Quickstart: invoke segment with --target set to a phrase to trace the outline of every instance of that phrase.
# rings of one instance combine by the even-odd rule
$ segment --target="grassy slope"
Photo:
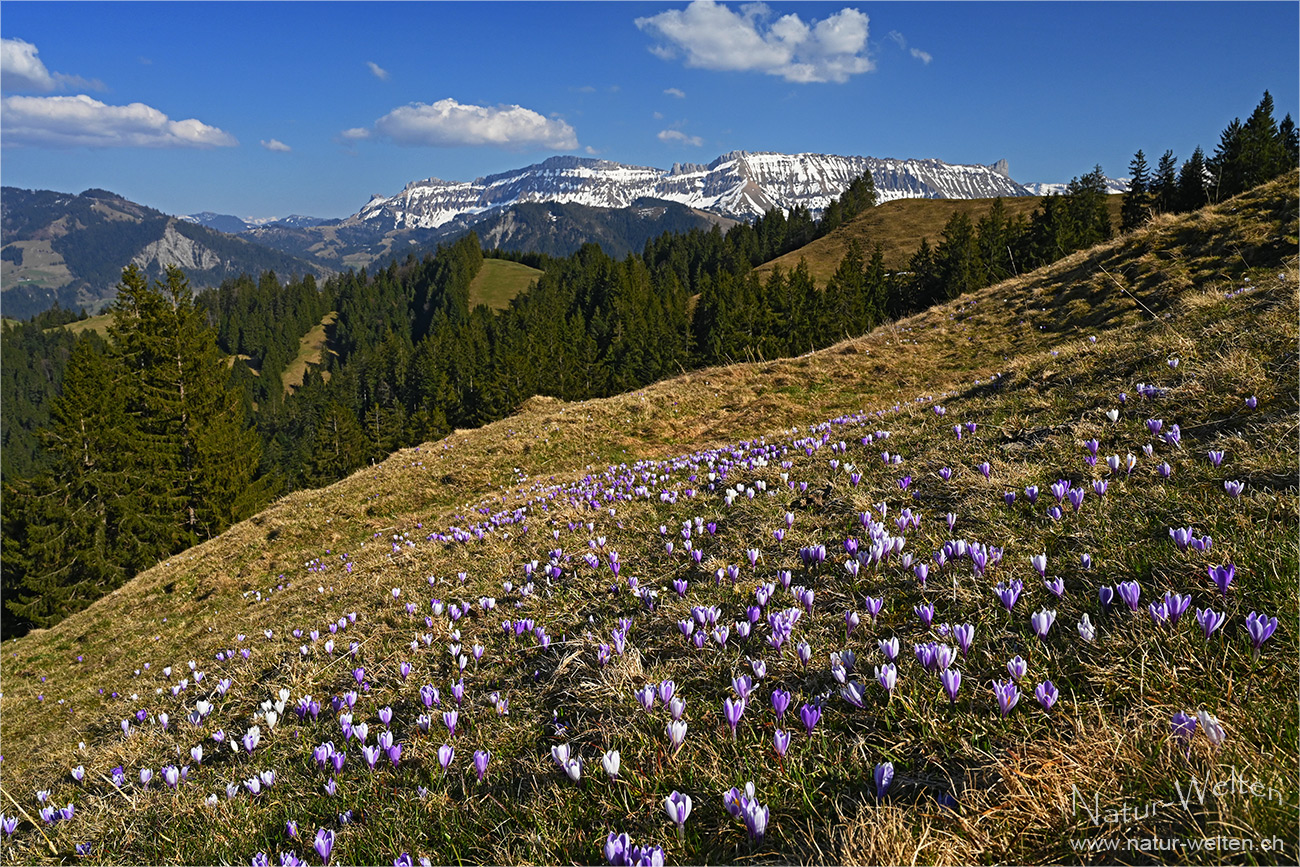
[[[481,303],[495,310],[505,310],[513,298],[528,288],[543,273],[539,270],[513,261],[488,258],[484,260],[481,268],[470,284],[469,291],[469,305],[472,309]]]
[[[851,241],[857,240],[868,259],[876,243],[881,243],[886,269],[904,269],[924,237],[934,246],[940,242],[943,228],[954,213],[965,212],[975,224],[993,205],[995,199],[901,199],[884,203],[861,214],[847,224],[828,235],[760,266],[755,270],[763,276],[778,266],[786,271],[792,270],[803,258],[817,285],[825,285],[836,270]],[[1022,215],[1026,220],[1042,200],[1038,197],[1015,197],[1002,199],[1009,216]],[[1118,225],[1122,196],[1108,196],[1112,224]]]
[[[241,863],[257,850],[309,852],[316,827],[338,830],[334,863],[387,863],[404,850],[439,862],[598,862],[605,833],[622,829],[676,861],[895,862],[1078,861],[1069,839],[1187,835],[1280,836],[1295,853],[1296,751],[1296,178],[1186,219],[1161,219],[1146,231],[800,359],[699,371],[616,399],[570,404],[536,398],[513,418],[394,456],[324,490],[296,492],[214,540],[170,559],[67,622],[3,646],[3,790],[34,817],[37,788],[78,809],[74,820],[39,830],[27,819],[4,845],[7,861],[53,861],[88,841],[94,859],[128,862]],[[733,469],[726,482],[765,480],[772,494],[726,506],[717,492],[669,504],[655,497],[591,510],[560,497],[531,506],[527,532],[513,525],[464,545],[424,541],[429,532],[473,524],[616,462],[664,458],[762,436],[786,443],[820,421],[866,410],[862,424],[828,428],[847,453],[788,451],[789,468]],[[841,542],[877,502],[888,504],[888,529],[904,504],[925,514],[904,549],[924,560],[949,537],[942,515],[957,515],[955,536],[1005,547],[1005,561],[977,579],[968,565],[932,576],[927,592],[897,562],[845,578]],[[754,585],[743,552],[757,547],[761,579],[785,567],[817,596],[781,656],[765,647],[766,625],[745,649],[694,651],[675,626],[693,604],[721,604],[725,623],[743,615]],[[354,665],[366,669],[355,717],[379,731],[378,707],[392,706],[402,766],[368,771],[353,740],[333,798],[324,795],[309,751],[324,739],[345,745],[327,699],[355,687]],[[447,615],[426,626],[430,597],[471,601],[496,596],[497,610],[459,620],[463,650],[482,642],[484,662],[469,667],[458,733],[449,739],[436,708],[428,735],[417,731],[420,683],[437,684],[450,707]],[[974,622],[977,634],[955,709],[910,654],[925,634],[911,611],[923,598],[938,606],[937,622]],[[1177,799],[1174,783],[1223,781],[1232,769],[1277,791],[1282,802],[1237,794],[1094,829],[1072,792],[1113,811]],[[259,704],[281,687],[326,703],[318,723],[288,715],[250,757],[235,758],[209,736],[217,728],[242,736]],[[1169,590],[1191,594],[1193,605],[1176,629],[1154,627],[1148,614],[1100,613],[1095,588],[1131,579],[1141,583],[1143,605]],[[686,698],[690,734],[682,753],[668,751],[662,706],[647,716],[631,690],[667,677]],[[773,814],[766,841],[753,848],[721,804],[721,792],[749,779]],[[654,613],[580,560],[596,538],[621,553],[622,573],[660,590]],[[1050,603],[1028,560],[1042,551],[1069,588],[1046,646],[1033,639],[1028,614]],[[769,665],[733,745],[719,710],[749,655]],[[1201,708],[1217,714],[1229,736],[1217,752],[1199,732],[1187,757],[1168,735],[1171,713]],[[1054,480],[1110,479],[1110,491],[1056,522],[1043,513]],[[560,546],[572,555],[562,579],[523,600],[500,582],[525,583],[522,564]],[[856,710],[834,694],[827,653],[855,648],[867,708]],[[1002,720],[989,686],[1017,652],[1031,662],[1020,706]],[[139,785],[138,770],[178,761],[200,741],[206,754],[177,792]],[[556,710],[586,763],[581,786],[567,782],[550,760]],[[872,681],[877,636],[901,641],[899,686],[890,702]],[[791,690],[793,743],[784,762],[772,752],[771,686]],[[1253,609],[1276,615],[1282,625],[1252,665],[1243,619]],[[693,571],[682,557],[681,522],[695,516],[718,522],[718,535],[696,534],[705,568]],[[1139,456],[1131,477],[1086,466],[1081,442],[1094,436],[1106,454]],[[661,802],[675,788],[695,798],[683,846],[670,831]],[[555,639],[548,651],[501,633],[501,619],[532,617]],[[1142,454],[1148,416],[1182,425],[1182,449],[1155,442],[1152,460]],[[627,652],[601,667],[595,655],[621,616],[633,618]],[[1174,525],[1214,536],[1210,556],[1178,551],[1167,536]],[[269,768],[279,775],[270,792],[227,799],[224,788]],[[1235,562],[1238,576],[1225,605],[1206,579],[1205,565]],[[872,765],[889,758],[899,773],[884,805],[871,796]],[[824,691],[833,694],[811,738],[797,721],[798,706]],[[997,604],[991,585],[1015,577],[1027,586],[1012,617]],[[1227,624],[1207,644],[1193,618],[1203,605],[1228,612]],[[1061,702],[1046,715],[1029,693],[1046,676],[1061,688]],[[810,574],[799,565],[799,547],[825,543],[828,567]],[[611,786],[599,767],[602,750],[620,749],[623,779]],[[493,751],[487,785],[476,784],[469,756],[479,747]],[[217,706],[201,732],[183,720],[200,696]],[[173,699],[170,690],[192,661],[208,676]],[[1039,506],[1002,504],[1002,493],[1041,486]],[[1083,644],[1073,626],[1085,610],[1099,626],[1096,645]],[[714,587],[713,569],[743,563],[740,585]],[[703,466],[675,473],[668,487],[703,486]],[[863,606],[866,596],[884,596],[885,612],[873,628]],[[151,716],[124,739],[118,722],[140,708]],[[510,714],[499,718],[486,698],[492,690],[509,697]],[[435,756],[444,741],[457,751],[445,778]],[[863,625],[845,642],[845,610],[862,611]],[[855,487],[831,457],[856,464],[864,477]],[[352,611],[357,622],[332,637],[325,626]],[[1137,382],[1159,383],[1164,397],[1138,399]],[[1240,501],[1222,492],[1228,477],[1248,482]],[[801,639],[814,649],[805,671],[791,649]],[[783,543],[772,537],[787,510],[796,518]],[[300,822],[306,842],[284,839],[288,818]],[[676,575],[691,580],[685,602],[667,584]],[[249,648],[250,659],[214,660],[226,648]],[[129,779],[120,793],[106,779],[119,764]],[[892,435],[865,448],[858,439],[880,427]],[[968,420],[980,427],[958,441],[951,425]],[[1208,447],[1227,451],[1222,469],[1205,461]],[[1222,861],[1222,852],[1156,859]],[[1174,466],[1170,483],[1154,476],[1157,460]],[[210,686],[223,675],[234,683],[223,699]],[[880,462],[884,449],[906,456],[898,467]],[[1123,852],[1085,860],[1152,860]],[[961,807],[941,810],[935,799],[951,793]],[[67,772],[81,763],[88,773],[80,785]],[[778,590],[773,609],[798,604]],[[666,554],[660,524],[678,546]],[[788,490],[778,472],[809,490]]]
[[[103,337],[107,337],[109,328],[112,322],[112,314],[104,313],[70,323],[63,327],[77,334],[90,330],[97,332]]]
[[[297,355],[286,367],[282,375],[285,392],[291,392],[302,385],[309,364],[320,365],[324,358],[324,353],[328,351],[328,328],[337,321],[337,311],[330,311],[301,338]],[[329,372],[324,370],[323,374],[328,380]]]

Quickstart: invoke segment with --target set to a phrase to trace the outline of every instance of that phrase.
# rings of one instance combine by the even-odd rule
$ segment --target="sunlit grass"
[[[1272,246],[1283,201],[1294,233],[1294,179],[1183,223],[1174,221],[804,358],[705,370],[603,402],[532,401],[514,418],[408,450],[321,491],[298,491],[207,544],[175,556],[59,626],[3,645],[3,809],[18,825],[0,844],[11,862],[77,860],[141,863],[246,863],[257,853],[322,863],[311,842],[320,828],[336,832],[330,863],[391,863],[403,853],[437,863],[600,863],[609,833],[663,849],[667,862],[951,863],[1121,861],[1222,862],[1223,852],[1080,854],[1077,840],[1221,835],[1297,843],[1297,500],[1296,261]],[[956,644],[949,624],[975,627],[955,703],[915,656],[916,643]],[[370,746],[387,727],[403,751],[369,768],[330,703],[352,694]],[[723,804],[723,793],[750,780],[771,817],[764,838],[755,841]],[[670,679],[685,702],[686,742],[673,750],[662,700],[645,711],[633,693]],[[905,541],[901,550],[848,571],[847,538],[869,548],[870,521]],[[1227,733],[1218,747],[1199,729],[1186,745],[1169,730],[1174,712],[1213,713]],[[957,540],[1003,549],[980,577],[960,555],[939,566],[933,555]],[[677,624],[714,605],[730,634],[697,647]],[[757,659],[765,665],[732,737],[722,705]],[[1027,661],[1017,706],[1003,716],[992,688],[1016,655]],[[862,708],[845,701],[829,658],[850,649],[858,658],[845,680],[862,685]],[[1140,609],[1102,608],[1097,591],[1132,580],[1141,586]],[[897,685],[888,694],[873,677],[886,638],[898,638]],[[1193,599],[1176,626],[1158,624],[1147,609],[1170,592]],[[779,652],[769,645],[769,616],[791,607],[805,611]],[[1264,795],[1185,796],[1237,777],[1264,784]],[[1256,660],[1244,624],[1252,611],[1279,619]],[[663,807],[674,790],[693,798],[680,840]],[[318,768],[312,749],[328,740],[348,754],[338,773]],[[776,588],[746,640],[737,627],[765,583]],[[1209,551],[1179,550],[1170,527],[1213,537]],[[576,783],[551,758],[565,743],[585,764]],[[1051,517],[1057,479],[1086,492],[1077,513],[1066,496]],[[454,736],[442,721],[461,677],[465,688]],[[1009,613],[993,588],[1014,578],[1025,588]],[[1195,617],[1206,606],[1227,617],[1207,641]],[[1228,562],[1237,572],[1225,598],[1206,572]],[[1065,595],[1055,598],[1030,560],[1041,553]],[[1038,706],[1034,687],[1050,679],[1061,695],[1049,711]],[[1045,640],[1035,636],[1030,615],[1045,608],[1057,613]],[[1179,446],[1152,435],[1146,419],[1181,427]],[[46,824],[35,792],[75,816]],[[160,781],[163,766],[190,765],[175,790]],[[896,772],[880,800],[873,771],[887,761]],[[799,710],[820,701],[824,712],[808,735]],[[274,770],[271,787],[254,796],[243,781]],[[262,733],[255,750],[231,750],[254,724]],[[493,754],[481,784],[471,761],[477,748]],[[780,722],[770,701],[777,687],[793,697]],[[600,766],[608,749],[622,757],[617,781]],[[318,719],[293,710],[308,694],[321,705]],[[261,707],[290,693],[273,727]],[[213,706],[200,726],[186,720],[201,698]],[[813,590],[811,612],[783,583]],[[791,734],[784,758],[772,746],[777,727]],[[821,545],[825,562],[806,564],[799,551]],[[918,526],[897,526],[904,507],[922,515]],[[1093,643],[1079,636],[1084,613],[1097,629]],[[924,603],[936,608],[930,629],[914,613]],[[440,703],[425,707],[422,685],[437,687]],[[456,752],[445,773],[437,755],[444,743]],[[1174,289],[1161,275],[1182,262]],[[885,603],[873,624],[867,599]],[[1222,484],[1244,480],[1239,498]]]

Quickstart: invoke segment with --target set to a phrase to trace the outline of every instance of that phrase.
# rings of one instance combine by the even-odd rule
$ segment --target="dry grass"
[[[885,267],[891,270],[904,269],[924,238],[934,247],[939,243],[946,223],[955,213],[966,213],[974,225],[993,207],[994,199],[899,199],[884,203],[859,215],[847,224],[824,237],[758,267],[756,271],[763,277],[777,267],[788,273],[803,260],[816,283],[824,286],[833,275],[851,242],[856,241],[867,258],[877,243],[881,244]],[[1039,197],[1012,197],[1002,199],[1008,218],[1022,217],[1026,220],[1043,199]],[[1119,225],[1119,212],[1122,196],[1112,195],[1107,200],[1113,225]]]
[[[281,376],[286,394],[290,393],[302,386],[307,371],[310,365],[320,366],[323,362],[325,352],[332,352],[327,346],[329,329],[337,320],[337,311],[330,311],[300,339],[299,349],[295,357],[286,367]],[[322,375],[328,379],[329,371],[323,371]]]
[[[118,862],[237,863],[260,851],[311,850],[283,838],[285,819],[339,831],[335,862],[386,863],[405,850],[444,863],[594,863],[610,830],[664,846],[669,861],[794,863],[1219,862],[1223,854],[1076,853],[1072,840],[1151,836],[1281,836],[1293,854],[1297,772],[1297,316],[1295,177],[1193,219],[1172,221],[803,358],[703,370],[608,401],[532,400],[513,418],[397,454],[326,489],[294,493],[219,537],[170,559],[61,625],[3,645],[3,790],[33,813],[36,788],[77,804],[77,818],[51,827],[25,821],[3,848],[8,861],[58,861],[89,840],[93,859]],[[185,672],[190,658],[213,678],[234,678],[208,726],[242,734],[260,703],[280,687],[324,701],[356,687],[351,668],[360,663],[372,688],[358,700],[358,720],[389,704],[404,754],[400,770],[365,771],[354,741],[335,797],[323,796],[309,748],[341,733],[327,706],[318,722],[285,719],[250,759],[236,759],[182,721],[198,692],[157,695],[163,664]],[[636,498],[591,509],[563,493],[582,478],[743,441],[789,442],[825,419],[866,411],[861,423],[831,429],[863,476],[856,486],[820,452],[788,451],[791,467],[734,468],[726,483],[764,481],[773,494],[726,506],[717,492],[673,503]],[[989,581],[938,570],[924,592],[906,569],[890,565],[845,578],[838,546],[879,501],[924,512],[905,549],[923,559],[952,536],[1006,546],[1007,559]],[[743,615],[754,585],[744,552],[756,546],[761,579],[788,568],[818,601],[780,656],[755,639],[743,649],[696,651],[675,626],[696,604],[722,605],[727,623]],[[1109,476],[1082,464],[1082,441],[1097,437],[1105,454],[1141,453],[1148,413],[1182,425],[1183,449],[1157,445],[1156,458],[1058,522],[1025,505],[1003,506],[1002,491]],[[430,598],[474,600],[497,596],[497,609],[457,620],[463,652],[481,642],[485,661],[468,667],[459,734],[416,730],[419,683],[438,685],[446,708],[453,671],[446,615],[425,624]],[[937,622],[974,622],[977,634],[956,708],[910,658],[910,641],[923,639],[911,609],[925,598],[939,607]],[[1139,580],[1144,604],[1169,589],[1226,611],[1230,624],[1207,644],[1188,611],[1177,631],[1160,632],[1144,614],[1098,612],[1096,584]],[[1103,812],[1177,800],[1190,784],[1211,785],[1233,773],[1267,783],[1281,798],[1221,797],[1127,822],[1094,824],[1076,796]],[[212,753],[176,793],[130,784],[120,793],[102,779],[113,767],[157,769],[202,739]],[[676,755],[667,747],[664,710],[642,711],[631,691],[671,677],[687,700],[688,742]],[[1042,645],[1028,629],[1028,612],[1048,603],[1027,558],[1043,550],[1068,585],[1051,641]],[[767,839],[755,846],[722,807],[720,793],[749,779],[773,813]],[[720,707],[732,679],[762,654],[770,670],[732,741]],[[1216,712],[1229,734],[1217,751],[1199,733],[1186,756],[1167,729],[1176,708]],[[600,536],[621,554],[621,574],[659,591],[654,612],[580,558]],[[1013,653],[1029,658],[1031,678],[1016,710],[1003,720],[988,686]],[[826,654],[851,646],[870,700],[858,711],[837,697]],[[528,505],[528,519],[464,544],[426,541],[427,534]],[[899,687],[889,701],[871,681],[877,636],[901,638]],[[562,546],[569,555],[563,578],[520,597],[524,564]],[[1241,622],[1250,609],[1276,614],[1282,626],[1253,665]],[[773,684],[796,695],[783,726],[796,732],[784,761],[771,750]],[[673,788],[693,795],[696,806],[680,844],[664,819],[662,801]],[[1166,528],[1189,525],[1215,538],[1212,559],[1175,551]],[[1240,577],[1225,605],[1207,590],[1204,563],[1235,562]],[[550,746],[567,741],[587,759],[581,784],[570,783],[551,764]],[[280,775],[271,793],[226,799],[222,787],[270,767]],[[696,516],[718,528],[692,537],[706,554],[700,568],[682,562],[680,522]],[[846,640],[843,614],[882,594],[887,611]],[[527,616],[546,628],[552,647],[502,634],[501,619]],[[988,587],[1009,575],[1025,579],[1025,597],[1009,618]],[[602,666],[595,656],[621,616],[633,620],[625,652]],[[174,717],[167,733],[152,721],[123,739],[118,722],[137,707]],[[812,738],[803,733],[797,708],[825,691],[832,696]],[[1042,677],[1061,684],[1062,701],[1046,715],[1028,694]],[[898,770],[889,798],[876,803],[872,767],[888,758]],[[823,570],[804,570],[795,552],[817,542],[833,550]],[[477,784],[468,757],[480,746],[494,752],[486,785]],[[357,622],[316,642],[289,632],[324,628],[350,611]],[[621,781],[606,782],[598,758],[611,747],[622,752]],[[1086,610],[1098,625],[1098,645],[1079,642],[1073,625]],[[713,569],[742,563],[742,581],[714,586]],[[435,753],[449,739],[458,755],[444,778]],[[1160,383],[1167,396],[1140,402],[1136,382]],[[1159,483],[1151,465],[1165,458],[1175,467],[1171,484]],[[1240,501],[1222,493],[1224,477],[1248,481]],[[1130,394],[1118,423],[1105,419],[1120,390]],[[800,639],[815,650],[807,670],[792,658]],[[771,536],[787,511],[796,517],[784,543]],[[893,435],[866,447],[855,439],[881,426]],[[507,695],[511,713],[499,718],[487,693]],[[226,648],[250,648],[251,658],[213,661]],[[951,425],[970,419],[979,430],[958,441]],[[75,785],[67,770],[81,763],[94,781]],[[1222,470],[1204,460],[1209,447],[1227,450]],[[807,492],[784,487],[780,472],[809,482]],[[684,601],[669,586],[675,576],[690,579]],[[880,462],[881,450],[905,454],[901,467]],[[915,479],[907,497],[895,482],[903,472]],[[347,808],[361,819],[343,826],[334,817]],[[1091,573],[1077,566],[1081,551],[1094,555]],[[1228,299],[1249,277],[1256,290]],[[668,554],[659,525],[678,545]],[[798,604],[779,592],[774,608]]]
[[[517,262],[506,260],[489,258],[484,260],[478,273],[471,282],[469,289],[469,305],[471,309],[482,303],[494,310],[505,310],[512,299],[523,292],[542,275],[542,271]]]

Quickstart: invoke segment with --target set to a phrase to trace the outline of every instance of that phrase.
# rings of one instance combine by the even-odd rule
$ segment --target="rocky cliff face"
[[[223,261],[216,253],[199,243],[181,234],[176,230],[174,222],[170,220],[161,238],[147,245],[132,258],[131,262],[144,270],[149,270],[153,265],[160,269],[172,266],[178,267],[186,271],[204,271],[222,266]]]

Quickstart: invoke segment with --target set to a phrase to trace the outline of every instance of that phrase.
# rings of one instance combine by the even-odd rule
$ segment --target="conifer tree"
[[[1144,223],[1150,216],[1151,204],[1149,190],[1150,179],[1148,175],[1148,168],[1143,151],[1139,148],[1129,166],[1130,180],[1128,189],[1124,194],[1121,209],[1121,231],[1131,231]]]
[[[36,626],[50,626],[122,584],[133,573],[169,551],[167,537],[158,535],[142,515],[141,487],[147,483],[131,459],[135,430],[126,412],[125,368],[99,342],[86,340],[75,346],[63,383],[63,391],[51,405],[51,426],[43,436],[52,464],[50,471],[10,489],[5,511],[5,604],[10,613]]]
[[[865,267],[859,244],[855,238],[850,243],[835,272],[830,279],[825,290],[825,302],[828,308],[830,327],[835,335],[850,336],[862,333],[867,327],[866,299],[867,289]]]
[[[1167,213],[1175,211],[1177,207],[1177,161],[1172,150],[1165,150],[1160,159],[1151,186],[1151,199],[1154,210],[1159,213]]]
[[[253,511],[267,494],[265,487],[254,483],[260,451],[258,435],[248,426],[239,395],[227,387],[230,368],[217,349],[214,330],[208,327],[182,271],[169,267],[163,280],[149,286],[139,269],[128,265],[118,289],[110,333],[129,373],[126,409],[138,431],[136,459],[150,472],[150,490],[155,499],[148,513],[174,533],[177,543],[190,544],[215,534]]]
[[[939,300],[951,299],[980,287],[979,274],[981,270],[974,228],[968,215],[963,210],[952,213],[942,232],[942,240],[935,252],[934,263],[940,288]]]
[[[1201,147],[1197,145],[1192,155],[1182,166],[1179,172],[1177,184],[1177,210],[1186,212],[1198,209],[1208,204],[1210,197],[1209,176],[1204,153]]]

